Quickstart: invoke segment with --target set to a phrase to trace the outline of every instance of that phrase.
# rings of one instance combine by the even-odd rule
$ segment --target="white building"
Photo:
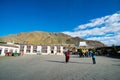
[[[54,54],[52,55],[59,54],[63,54],[63,46],[61,45],[29,45],[21,44],[20,47],[20,52],[26,54],[41,54],[45,55]]]
[[[81,41],[80,43],[79,41],[79,46],[88,46],[86,42],[85,41]]]
[[[61,45],[32,45],[28,44],[30,45],[24,44],[17,45],[10,43],[6,43],[8,44],[0,44],[0,56],[4,56],[6,52],[15,52],[25,54],[38,54],[47,55],[52,54],[53,55],[57,54],[62,55],[63,53],[63,46]]]
[[[8,52],[15,52],[19,53],[19,47],[21,46],[9,43],[6,44],[0,44],[0,56],[5,56],[5,53]]]
[[[86,41],[83,41],[79,42],[79,47],[77,48],[83,50],[81,51],[85,53],[89,51],[87,50],[94,48],[94,47],[87,44]]]

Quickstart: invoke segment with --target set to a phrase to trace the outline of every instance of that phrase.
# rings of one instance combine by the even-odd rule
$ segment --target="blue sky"
[[[118,45],[117,42],[118,41],[112,41],[113,40],[112,38],[111,42],[114,42],[110,44],[110,41],[106,41],[107,36],[113,38],[112,36],[118,35],[118,32],[112,31],[107,31],[102,33],[99,31],[104,29],[102,28],[105,27],[110,27],[107,29],[110,29],[113,23],[112,21],[110,24],[110,17],[112,17],[113,16],[115,21],[117,21],[116,26],[117,24],[117,31],[119,31],[119,27],[118,26],[120,23],[119,19],[120,20],[119,16],[120,12],[120,0],[0,0],[0,36],[5,36],[9,34],[16,34],[22,32],[40,31],[51,32],[62,32],[68,34],[72,36],[78,36],[85,39],[97,40],[102,42],[108,45],[115,44]],[[91,30],[97,29],[95,28],[99,28],[95,31],[98,31],[96,32],[95,32]],[[92,32],[96,33],[97,34],[91,34]],[[97,33],[98,32],[101,34],[99,34]],[[100,21],[102,21],[102,22],[98,22]],[[119,36],[116,37],[119,38]],[[107,21],[109,22],[104,22]],[[94,22],[94,26],[93,24]]]

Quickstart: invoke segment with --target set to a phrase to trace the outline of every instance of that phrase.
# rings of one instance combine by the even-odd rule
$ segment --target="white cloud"
[[[97,40],[102,42],[107,45],[113,45],[111,44],[120,45],[120,41],[119,43],[120,39],[120,13],[114,13],[116,14],[106,16],[104,17],[94,19],[90,20],[90,22],[85,24],[79,25],[76,29],[75,27],[74,32],[66,31],[68,32],[62,32],[69,35],[70,35],[74,37],[78,36],[79,37],[84,38],[88,40]]]
[[[109,16],[105,16],[105,17],[93,19],[94,20],[90,20],[90,23],[85,24],[81,25],[80,25],[76,28],[75,29],[75,30],[79,30],[89,28],[87,27],[91,28],[102,24],[106,21],[103,20],[107,20],[105,19],[109,18]]]

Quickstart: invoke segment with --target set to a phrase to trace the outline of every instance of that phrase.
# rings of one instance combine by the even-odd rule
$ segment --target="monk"
[[[68,50],[65,54],[65,60],[67,64],[69,61],[70,55],[70,51]]]

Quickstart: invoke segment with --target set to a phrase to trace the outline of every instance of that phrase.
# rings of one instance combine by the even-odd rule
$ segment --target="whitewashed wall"
[[[9,53],[12,48],[13,52],[17,51],[18,54],[20,52],[19,48],[11,47],[4,46],[0,46],[1,52],[0,56],[5,56],[5,53],[4,52],[6,48],[8,51]]]

